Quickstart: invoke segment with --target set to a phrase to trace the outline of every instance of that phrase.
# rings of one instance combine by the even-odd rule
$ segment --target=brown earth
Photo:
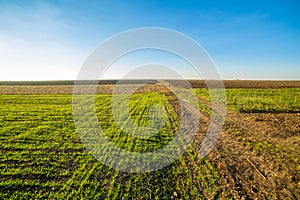
[[[73,85],[0,85],[0,94],[73,94]],[[146,84],[148,85],[136,84],[124,84],[122,85],[118,85],[124,90],[121,92],[127,92],[131,90],[131,89],[138,89],[134,92],[145,92],[150,91],[165,92],[166,88],[162,85]],[[104,85],[97,85],[96,93],[99,94],[110,94],[114,92],[115,85],[111,84],[108,84]],[[85,85],[81,87],[83,92],[89,90],[89,86]]]
[[[63,82],[59,84],[55,82],[29,82],[32,84],[26,84],[18,85],[18,82],[0,82],[0,94],[73,94],[73,81]],[[300,81],[267,81],[245,80],[224,80],[223,83],[226,88],[283,88],[300,88]],[[108,82],[97,86],[97,93],[102,93],[106,94],[108,93],[112,93],[115,85]],[[197,88],[207,88],[205,81],[197,80],[189,80],[192,87]],[[142,84],[138,83],[136,84],[129,83],[131,84],[122,84],[124,88],[135,87]],[[182,85],[181,81],[174,80],[172,81],[167,81],[175,85]],[[151,87],[152,92],[157,87],[152,84],[148,84],[148,91]],[[219,81],[215,83],[220,83]]]
[[[217,168],[221,176],[220,192],[222,197],[240,199],[300,199],[300,169],[299,165],[300,153],[300,114],[245,114],[229,113],[226,118],[226,122],[221,136],[216,146],[208,157],[214,164]]]
[[[273,88],[299,88],[300,86],[300,82],[299,80],[289,81],[283,81],[263,80],[224,80],[223,83],[226,89],[227,88]],[[189,81],[194,88],[202,88],[206,87],[205,81],[193,80],[191,80]]]

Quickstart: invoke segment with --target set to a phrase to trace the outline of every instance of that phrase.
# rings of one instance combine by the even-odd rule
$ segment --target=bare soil
[[[217,144],[209,156],[209,158],[217,168],[221,176],[220,192],[222,197],[240,199],[300,199],[300,170],[299,166],[300,150],[300,114],[245,114],[229,113],[226,118],[226,123],[223,130],[224,130]]]
[[[299,80],[289,81],[282,81],[264,80],[224,80],[223,83],[225,88],[271,88],[275,89],[278,88],[299,88],[300,86],[300,82]],[[205,81],[193,80],[191,80],[189,81],[194,88],[204,88],[207,86],[206,85]]]
[[[0,94],[73,94],[73,85],[74,81],[50,82],[52,81],[34,82],[6,82],[0,81]],[[284,88],[300,88],[300,81],[280,81],[242,80],[224,80],[223,83],[226,88]],[[107,94],[112,93],[114,88],[115,84],[112,84],[116,81],[108,81],[103,84],[99,84],[97,87],[97,93],[103,94]],[[203,80],[188,80],[193,88],[206,88],[206,82]],[[136,82],[138,83],[122,84],[124,88],[136,87],[139,85],[145,85],[142,83]],[[157,84],[147,84],[147,90],[158,90]],[[167,81],[175,85],[181,85],[182,81],[176,80],[171,81]],[[219,81],[215,83],[220,83]]]

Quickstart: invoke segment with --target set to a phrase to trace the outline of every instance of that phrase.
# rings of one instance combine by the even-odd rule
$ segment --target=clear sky
[[[40,0],[32,1],[0,0],[0,80],[42,80],[75,79],[82,63],[93,49],[101,42],[107,38],[122,31],[134,28],[147,27],[162,27],[176,30],[185,34],[194,39],[205,48],[216,64],[221,76],[226,79],[300,79],[300,2],[296,0],[276,1],[245,1],[237,0],[221,1],[155,0],[148,1],[136,0],[128,0],[92,1],[78,0],[60,1],[54,0],[44,1]]]

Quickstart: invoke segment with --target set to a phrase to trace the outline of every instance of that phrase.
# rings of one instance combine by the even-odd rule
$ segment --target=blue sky
[[[101,42],[107,38],[122,31],[134,28],[149,27],[160,27],[172,29],[181,32],[194,39],[203,46],[214,61],[222,77],[228,79],[300,79],[300,3],[296,1],[189,1],[180,0],[164,1],[160,0],[144,1],[129,0],[125,1],[118,0],[106,1],[55,1],[17,1],[13,0],[7,1],[0,0],[0,80],[42,80],[75,79],[82,64],[92,50]],[[144,56],[132,56],[132,59],[142,59]],[[186,71],[184,64],[181,70]],[[170,60],[170,55],[165,57]],[[160,60],[165,56],[161,55]]]

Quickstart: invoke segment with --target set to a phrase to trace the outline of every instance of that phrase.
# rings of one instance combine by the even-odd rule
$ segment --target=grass
[[[81,199],[153,199],[158,199],[175,197],[185,199],[202,199],[208,194],[214,195],[218,188],[218,173],[208,159],[199,159],[197,155],[197,147],[193,144],[185,154],[172,164],[158,171],[139,174],[121,172],[104,165],[93,157],[85,148],[77,134],[72,115],[72,95],[39,95],[0,95],[0,147],[1,151],[0,158],[0,199],[60,199],[64,198]],[[149,124],[150,107],[155,103],[163,105],[169,116],[165,125],[159,133],[147,139],[140,139],[123,133],[114,121],[110,107],[111,95],[97,95],[95,106],[98,120],[108,138],[121,148],[138,152],[152,151],[166,145],[174,136],[174,132],[178,127],[178,117],[173,107],[169,102],[168,97],[161,93],[133,94],[129,105],[131,118],[141,126]]]
[[[126,134],[122,130],[115,121],[112,112],[110,103],[111,99],[111,95],[105,95],[97,96],[96,105],[97,117],[103,130],[106,134],[118,147],[132,151],[141,152],[154,151],[166,145],[173,139],[174,135],[173,130],[172,132],[171,127],[177,130],[179,126],[179,122],[177,116],[168,100],[164,94],[156,93],[152,93],[148,94],[137,94],[132,97],[130,103],[129,108],[130,116],[137,125],[141,126],[145,126],[149,124],[150,106],[154,104],[158,104],[164,106],[166,109],[169,119],[159,133],[151,137],[146,139],[142,139]],[[121,95],[117,98],[122,102],[122,98],[125,98],[125,95]],[[125,121],[122,123],[126,124],[128,119],[122,119]],[[129,130],[132,132],[133,130]]]
[[[300,112],[300,98],[299,100],[300,92],[300,88],[284,88],[280,89],[226,89],[226,93],[227,109],[234,110],[243,113],[295,113]],[[207,101],[210,101],[210,97],[208,89],[195,89],[196,94],[201,98]]]

